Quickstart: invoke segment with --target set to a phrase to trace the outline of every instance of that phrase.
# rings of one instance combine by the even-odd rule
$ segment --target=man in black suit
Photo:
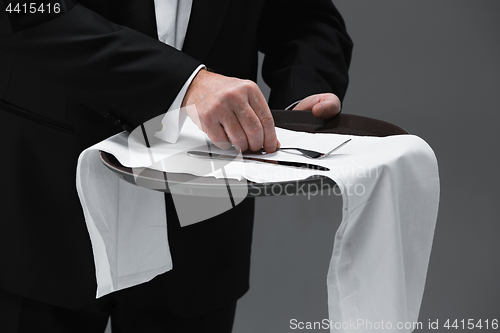
[[[269,108],[282,109],[297,101],[296,109],[312,110],[316,116],[327,118],[337,114],[347,86],[347,72],[352,46],[341,17],[330,0],[310,0],[194,1],[182,52],[158,41],[153,0],[73,0],[45,2],[60,5],[60,14],[10,15],[4,10],[11,1],[2,0],[0,19],[0,130],[3,146],[0,216],[0,332],[98,332],[103,330],[111,313],[114,332],[151,332],[162,326],[175,332],[230,332],[237,299],[248,290],[248,283],[254,200],[248,198],[235,208],[204,222],[180,228],[171,196],[166,195],[169,241],[175,269],[148,282],[95,300],[96,286],[91,246],[75,188],[76,163],[79,153],[88,147],[124,129],[129,130],[166,111],[187,79],[201,63],[216,73],[200,70],[189,87],[182,105],[196,104],[200,125],[213,141],[231,141],[242,148],[275,150],[277,143]],[[258,49],[266,54],[262,75],[271,88],[269,107],[255,84]]]

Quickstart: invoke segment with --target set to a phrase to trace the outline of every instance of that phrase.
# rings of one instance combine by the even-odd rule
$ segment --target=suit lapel
[[[182,50],[194,58],[200,61],[204,61],[208,55],[210,50],[214,43],[220,29],[229,6],[230,0],[219,0],[215,1],[201,0],[193,0],[190,18],[184,45]]]

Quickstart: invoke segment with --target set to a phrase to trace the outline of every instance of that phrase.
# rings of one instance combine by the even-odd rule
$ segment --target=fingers
[[[308,110],[308,111],[312,110],[313,107],[321,101],[319,100],[321,100],[319,95],[311,95],[301,100],[293,109],[294,110]]]
[[[225,118],[221,120],[222,125],[224,130],[228,137],[230,142],[234,145],[237,150],[246,151],[249,149],[249,142],[248,135],[240,121],[234,113],[229,112]]]
[[[223,143],[229,141],[243,151],[248,150],[257,151],[263,147],[269,153],[274,152],[278,145],[272,116],[266,101],[259,88],[254,82],[227,77],[201,70],[197,75],[189,87],[184,98],[182,106],[195,105],[197,115],[187,114],[209,137],[219,147],[230,147]]]
[[[319,118],[323,119],[327,119],[332,118],[337,115],[340,111],[340,101],[337,96],[332,94],[312,107],[312,111],[313,115]]]
[[[339,99],[336,95],[329,93],[319,94],[309,96],[305,98],[300,102],[292,109],[297,110],[308,110],[312,111],[313,115],[319,118],[324,119],[328,119],[333,117],[339,113],[341,108],[341,104]]]
[[[208,130],[203,130],[214,144],[221,149],[227,150],[227,149],[231,148],[231,144],[230,140],[227,135],[225,130],[224,127],[222,127],[220,123],[214,123],[208,126],[207,125]]]
[[[260,126],[263,132],[263,143],[260,147],[254,146],[256,149],[252,148],[254,151],[259,149],[263,146],[265,151],[268,153],[274,152],[277,148],[278,144],[273,117],[265,99],[257,85],[254,83],[256,91],[254,89],[254,93],[249,96],[249,102],[250,106],[257,116],[260,122]]]
[[[264,130],[259,115],[259,109],[263,108],[267,108],[267,104],[259,88],[254,82],[246,80],[239,80],[236,88],[232,97],[234,112],[240,125],[241,129],[244,133],[246,141],[244,145],[240,145],[240,147],[243,151],[248,150],[256,151],[262,148],[264,144]]]
[[[196,107],[196,114],[187,112],[190,117],[210,138],[220,148],[226,149],[230,147],[230,142],[243,151],[247,150],[258,151],[262,146],[267,153],[273,153],[280,145],[276,135],[273,118],[266,101],[257,85],[253,81],[230,78],[203,70],[197,74],[189,87],[183,102],[183,106],[192,105]],[[314,116],[324,119],[332,118],[340,112],[341,105],[338,97],[330,92],[306,97],[295,106],[293,110],[310,110]]]

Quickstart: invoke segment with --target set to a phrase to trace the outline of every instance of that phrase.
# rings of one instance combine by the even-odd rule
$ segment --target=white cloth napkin
[[[164,197],[159,193],[130,184],[120,179],[111,171],[104,166],[98,155],[99,150],[108,151],[120,145],[112,140],[106,140],[82,152],[79,158],[76,177],[77,189],[83,209],[87,226],[92,243],[98,288],[96,297],[100,297],[115,291],[139,284],[150,280],[156,276],[172,269],[172,262],[168,242],[167,234]]]
[[[327,278],[329,315],[332,332],[357,332],[386,331],[379,326],[384,324],[387,331],[393,330],[397,324],[417,321],[424,287],[439,203],[439,180],[437,162],[432,149],[421,139],[412,135],[403,135],[381,138],[326,134],[313,134],[277,129],[277,135],[282,145],[327,151],[349,138],[351,142],[329,157],[321,160],[313,160],[280,151],[261,158],[315,163],[331,169],[327,172],[253,163],[246,163],[236,160],[207,174],[206,169],[198,166],[211,162],[192,157],[186,162],[185,151],[206,146],[205,135],[188,119],[176,144],[170,144],[160,141],[154,142],[149,150],[132,137],[122,133],[84,151],[80,157],[77,175],[77,184],[93,244],[99,289],[97,297],[136,283],[144,282],[172,267],[166,235],[165,215],[162,193],[143,189],[127,184],[108,172],[92,151],[99,149],[113,153],[123,165],[134,167],[148,166],[155,162],[152,167],[170,172],[188,172],[202,176],[222,177],[224,172],[227,178],[239,179],[243,177],[256,182],[298,180],[319,174],[331,177],[343,194],[343,217],[338,231],[331,231],[335,241]],[[134,203],[134,217],[122,212],[121,207]],[[143,244],[144,250],[137,256],[129,244],[139,247]],[[101,186],[108,188],[104,191],[95,188]],[[171,157],[175,156],[182,156],[179,161]],[[400,329],[402,333],[413,329]],[[101,171],[90,171],[91,167]]]

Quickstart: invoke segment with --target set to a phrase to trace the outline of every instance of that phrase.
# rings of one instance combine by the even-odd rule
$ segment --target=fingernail
[[[324,117],[325,115],[325,109],[326,111],[324,104],[321,104],[322,110],[321,117]]]

